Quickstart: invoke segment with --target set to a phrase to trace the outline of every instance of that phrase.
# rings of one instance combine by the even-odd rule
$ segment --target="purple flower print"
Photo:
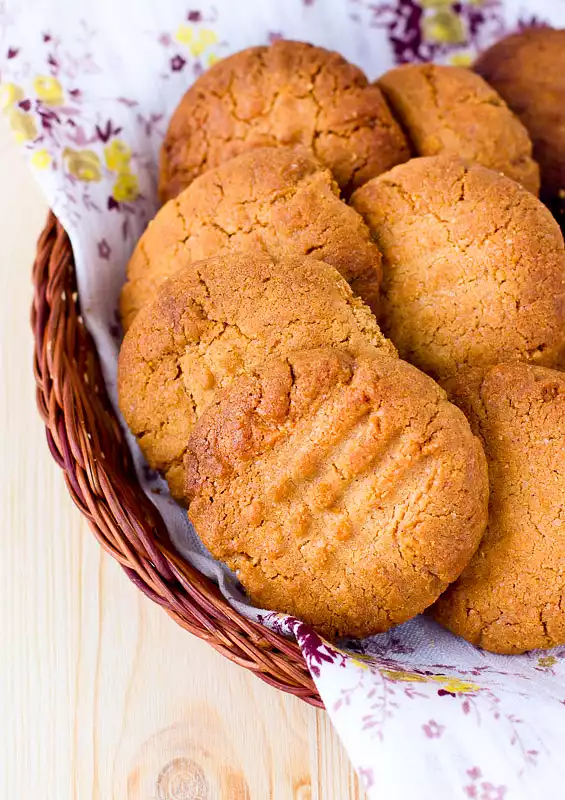
[[[195,10],[188,11],[184,19],[189,23],[182,22],[174,34],[168,31],[157,33],[157,42],[167,50],[164,71],[160,73],[160,78],[164,80],[175,80],[178,74],[182,72],[189,81],[197,78],[221,56],[218,51],[228,47],[228,41],[220,41],[214,27],[219,13],[214,5],[210,5],[206,12]]]
[[[427,738],[432,739],[436,738],[440,738],[443,733],[445,729],[445,726],[438,723],[432,719],[427,723],[422,725],[423,730]]]
[[[467,774],[471,779],[473,783],[463,787],[466,795],[474,800],[504,800],[508,788],[502,785],[497,786],[487,781],[480,780],[483,776],[481,770],[476,766],[471,769],[467,770]]]
[[[295,633],[312,674],[318,677],[320,673],[319,666],[323,663],[333,663],[337,655],[336,651],[326,645],[324,641],[308,626],[303,623],[297,623],[294,629]]]
[[[116,101],[130,108],[136,107],[139,103],[137,101],[129,98],[123,97],[118,97]]]
[[[116,136],[122,131],[122,127],[114,127],[111,120],[107,120],[107,122],[102,126],[96,125],[95,128],[96,134],[99,140],[104,143],[108,142],[112,136]]]
[[[147,483],[156,483],[159,479],[159,473],[144,463],[142,466],[142,472],[144,478]]]
[[[14,58],[18,55],[19,51],[19,48],[9,48],[8,52],[7,53],[7,58],[10,59]]]
[[[357,771],[362,783],[363,789],[368,790],[374,786],[374,774],[372,768],[367,768],[359,767]]]
[[[171,58],[170,63],[171,69],[174,73],[182,70],[186,64],[186,60],[179,54],[177,54]]]
[[[51,131],[55,123],[60,124],[61,120],[59,115],[54,111],[43,106],[40,101],[36,101],[36,112],[40,119],[42,128],[46,131]]]
[[[107,241],[104,238],[98,241],[97,246],[98,256],[102,259],[108,261],[111,254],[111,249]]]
[[[482,782],[479,786],[474,785],[466,786],[465,791],[468,797],[478,800],[503,800],[506,795],[507,789],[505,786],[499,786],[497,787],[488,782]]]
[[[420,0],[399,0],[372,4],[357,0],[356,8],[365,5],[370,14],[368,21],[369,26],[386,30],[396,63],[424,62],[447,56],[461,48],[483,49],[485,38],[489,43],[503,34],[503,17],[501,0],[484,0],[479,4],[472,1],[447,3],[443,11],[430,13],[428,5]],[[438,38],[429,35],[428,26],[436,20],[439,24],[440,17],[445,30],[444,34]],[[357,9],[350,17],[355,21],[360,23],[363,17]],[[449,24],[452,29],[449,33]]]
[[[535,15],[532,15],[528,17],[519,17],[517,25],[517,31],[520,32],[524,31],[530,28],[537,28],[550,27],[549,23],[545,20]]]
[[[341,667],[345,666],[346,658],[345,654],[334,648],[322,639],[314,630],[304,623],[292,617],[286,617],[285,626],[291,630],[300,646],[311,673],[318,678],[320,674],[320,667],[323,663],[332,664],[336,664]]]

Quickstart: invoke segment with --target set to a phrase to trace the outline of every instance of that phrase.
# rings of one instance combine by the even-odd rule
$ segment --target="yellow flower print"
[[[419,0],[418,4],[424,9],[429,8],[435,9],[448,7],[449,8],[454,4],[454,0]]]
[[[128,172],[122,172],[118,177],[113,187],[112,194],[113,198],[118,202],[132,202],[137,199],[139,192],[138,178],[135,174]]]
[[[104,154],[106,165],[111,171],[122,172],[127,172],[129,169],[129,162],[131,158],[131,151],[125,142],[119,139],[114,139],[111,143],[105,146],[104,150]]]
[[[454,694],[460,694],[473,693],[480,690],[480,687],[476,684],[447,676],[425,676],[409,672],[390,670],[381,670],[382,675],[394,681],[423,683],[434,682],[441,684],[445,691]]]
[[[18,142],[23,142],[33,140],[37,135],[37,128],[33,117],[17,108],[9,109],[7,116],[9,124]]]
[[[101,177],[100,160],[97,154],[91,150],[75,150],[71,148],[66,148],[63,152],[63,157],[66,169],[72,175],[82,181],[88,182],[93,181],[99,181]]]
[[[419,682],[423,683],[427,682],[426,677],[414,673],[392,670],[381,670],[381,674],[386,677],[392,680],[404,682]]]
[[[542,668],[550,668],[554,666],[557,662],[557,658],[554,656],[549,655],[549,656],[538,657],[538,666]]]
[[[201,29],[196,37],[194,28],[188,25],[181,24],[177,30],[174,38],[180,43],[187,46],[193,56],[198,57],[209,47],[218,42],[217,34],[212,29]]]
[[[479,691],[481,687],[474,683],[464,681],[459,679],[446,676],[431,676],[430,680],[441,684],[446,691],[453,694],[462,694],[473,693]]]
[[[30,160],[31,165],[36,169],[40,170],[44,170],[48,168],[52,162],[52,158],[46,149],[42,149],[34,152],[31,157]]]
[[[188,46],[192,43],[193,37],[193,28],[187,25],[181,24],[178,28],[175,34],[175,39],[180,43]]]
[[[213,53],[210,53],[207,58],[208,67],[211,67],[220,60],[219,56]]]
[[[37,96],[45,105],[52,106],[58,106],[63,104],[65,99],[63,89],[59,81],[55,78],[51,76],[37,76],[33,83],[34,89]]]
[[[466,39],[464,26],[462,21],[459,17],[456,12],[450,9],[439,10],[431,16],[424,18],[422,25],[423,34],[426,40],[439,43],[450,44],[460,44],[464,43]]]
[[[472,64],[474,59],[471,53],[456,53],[451,56],[449,60],[450,64],[454,66],[463,67],[470,67]]]
[[[218,42],[217,34],[212,29],[202,29],[196,42],[190,48],[193,55],[198,56],[208,48]]]
[[[0,86],[0,108],[5,109],[21,101],[24,97],[24,92],[20,87],[12,83],[5,83]]]
[[[351,653],[345,653],[348,657],[348,662],[363,670],[368,670],[373,662],[373,658],[369,655],[363,654],[357,654],[356,653],[354,657]]]

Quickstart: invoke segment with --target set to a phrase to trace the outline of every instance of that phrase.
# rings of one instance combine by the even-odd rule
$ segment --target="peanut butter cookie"
[[[565,251],[559,227],[545,206],[519,184],[479,165],[467,163],[451,155],[414,159],[369,182],[355,193],[351,203],[365,218],[384,257],[380,321],[384,332],[397,345],[400,355],[436,378],[446,378],[470,366],[487,366],[506,361],[527,361],[549,366],[557,364],[565,348]]]
[[[489,522],[477,554],[455,584],[440,598],[433,611],[436,618],[454,632],[476,645],[494,652],[510,654],[565,644],[565,374],[553,370],[522,364],[507,364],[491,368],[484,373],[475,370],[446,384],[450,396],[466,413],[474,431],[482,440],[488,462],[490,485]]]
[[[124,338],[119,358],[118,381],[119,404],[125,420],[137,438],[150,465],[163,472],[175,497],[182,498],[184,485],[183,457],[189,435],[198,417],[213,398],[216,390],[271,355],[281,355],[310,346],[337,345],[359,356],[382,350],[394,356],[395,349],[382,335],[373,315],[334,268],[312,258],[292,254],[272,255],[255,249],[191,264],[161,285],[154,301],[143,308]]]
[[[259,148],[232,159],[200,176],[175,199],[168,202],[149,225],[139,242],[128,265],[128,280],[123,289],[121,299],[122,320],[126,331],[141,307],[154,296],[157,286],[187,263],[219,255],[258,241],[270,247],[294,248],[298,253],[311,254],[335,267],[373,310],[377,307],[381,274],[381,255],[360,215],[339,199],[339,190],[328,169],[323,167],[306,149]]]
[[[336,53],[301,42],[280,40],[269,46],[249,48],[219,62],[201,76],[186,93],[172,117],[161,152],[160,173],[160,195],[163,202],[175,196],[203,172],[244,151],[267,145],[303,145],[309,148],[333,173],[343,192],[347,194],[370,178],[407,159],[410,155],[405,138],[391,114],[379,88],[370,84],[363,72]]]
[[[411,64],[397,67],[384,74],[377,82],[411,142],[416,154],[422,156],[450,153],[502,173],[515,180],[537,196],[539,189],[539,167],[532,157],[532,146],[528,132],[502,99],[480,76],[466,68],[429,64]]]
[[[529,29],[505,38],[494,45],[479,57],[474,68],[501,96],[526,127],[532,140],[534,156],[541,168],[542,198],[557,210],[565,210],[565,31],[544,27]]]
[[[209,550],[236,571],[253,604],[298,616],[329,638],[346,636],[363,637],[383,631],[424,611],[463,569],[478,546],[487,519],[488,483],[485,456],[462,413],[449,402],[440,386],[406,362],[381,355],[354,357],[342,351],[322,349],[288,355],[286,359],[274,360],[231,385],[202,416],[189,439],[185,460],[190,519]]]

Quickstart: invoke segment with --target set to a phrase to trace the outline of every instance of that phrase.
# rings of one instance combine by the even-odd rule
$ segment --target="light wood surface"
[[[0,128],[0,379],[0,524],[1,546],[0,569],[0,799],[5,800],[224,800],[348,799],[361,797],[357,779],[326,715],[270,688],[180,628],[136,590],[113,560],[101,551],[68,495],[60,472],[49,455],[35,404],[32,370],[32,341],[28,323],[31,294],[30,275],[36,241],[48,208],[2,121]]]

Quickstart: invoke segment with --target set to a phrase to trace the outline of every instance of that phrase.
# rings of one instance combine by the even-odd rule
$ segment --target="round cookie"
[[[505,361],[528,361],[550,366],[555,365],[565,350],[565,251],[559,227],[545,206],[516,182],[476,164],[470,164],[450,155],[414,159],[371,181],[355,193],[351,203],[364,217],[383,255],[383,272],[380,320],[383,331],[395,343],[401,356],[436,378],[446,378],[469,366],[488,366]]]
[[[421,157],[449,153],[498,171],[517,181],[534,194],[539,193],[539,167],[532,157],[532,145],[527,131],[503,100],[480,76],[466,68],[429,64],[411,64],[397,67],[384,74],[377,83],[412,144],[414,152]]]
[[[541,168],[542,198],[552,205],[556,202],[565,208],[565,31],[540,27],[528,29],[499,41],[479,57],[474,68],[501,96],[520,119],[528,131],[532,140],[534,156]]]
[[[163,202],[175,196],[201,173],[242,152],[264,145],[305,145],[332,171],[342,191],[347,194],[370,178],[407,159],[409,152],[405,137],[392,116],[379,88],[370,84],[363,72],[336,53],[301,42],[280,40],[271,45],[246,49],[219,62],[201,76],[184,95],[171,120],[161,151],[159,192]]]
[[[290,354],[285,360],[273,360],[231,385],[202,416],[190,437],[185,458],[190,518],[206,546],[236,572],[254,605],[297,616],[331,639],[344,636],[363,637],[383,631],[424,611],[463,569],[478,546],[487,519],[488,483],[485,456],[462,413],[449,402],[440,386],[406,362],[381,355],[357,357],[338,350],[322,349]]]
[[[330,173],[306,149],[259,148],[232,159],[200,176],[174,200],[169,201],[159,212],[143,234],[128,265],[128,280],[121,294],[121,316],[126,331],[141,307],[153,297],[158,286],[180,268],[190,262],[211,257],[258,242],[264,242],[267,247],[293,248],[298,252],[311,255],[334,266],[373,310],[377,307],[381,274],[381,255],[360,215],[339,199],[339,190]]]
[[[394,347],[383,337],[373,315],[334,268],[312,258],[291,254],[269,255],[259,249],[192,263],[161,285],[154,301],[142,309],[124,338],[118,363],[118,392],[120,409],[150,465],[163,472],[175,497],[182,498],[184,483],[183,456],[192,427],[219,387],[271,356],[310,346],[337,345],[358,355],[373,353],[380,349],[395,356]]]
[[[486,531],[476,555],[460,577],[439,600],[433,610],[434,616],[443,624],[472,643],[493,652],[510,654],[565,644],[565,413],[565,374],[554,370],[522,364],[505,364],[490,369],[483,374],[475,370],[446,384],[450,396],[466,413],[475,432],[482,439],[489,467],[490,489],[489,519]]]

